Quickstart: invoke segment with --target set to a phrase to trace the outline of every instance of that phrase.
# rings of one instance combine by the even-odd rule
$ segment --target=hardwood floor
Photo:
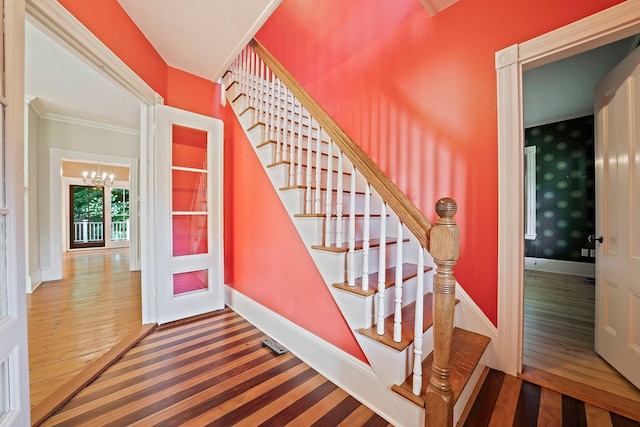
[[[574,388],[580,388],[583,384],[601,392],[605,391],[613,395],[612,402],[628,399],[632,406],[636,403],[636,413],[640,415],[640,391],[616,371],[594,351],[594,326],[595,292],[593,283],[584,282],[583,277],[526,270],[524,288],[524,358],[525,372],[530,378],[543,377],[549,373],[575,383]]]
[[[476,391],[477,395],[475,402],[466,415],[466,420],[462,420],[459,424],[466,427],[505,426],[558,427],[640,427],[640,423],[628,418],[558,392],[491,369],[483,382]]]
[[[286,425],[309,426],[388,426],[387,422],[291,354],[277,356],[260,342],[266,336],[231,310],[227,309],[215,313],[210,317],[154,331],[67,403],[59,412],[45,421],[44,426],[68,425],[161,426],[193,425],[230,426]]]
[[[63,255],[63,280],[42,283],[32,294],[27,294],[27,305],[31,399],[31,408],[38,404],[141,325],[140,272],[129,272],[129,249],[103,250],[68,252]]]
[[[43,425],[209,425],[388,426],[387,422],[290,354],[276,356],[261,344],[264,335],[228,308],[208,317],[159,329],[151,333],[70,400],[66,405],[45,421]],[[93,251],[71,254],[65,261],[65,271],[75,273],[75,278],[44,284],[29,297],[30,356],[37,364],[32,365],[32,393],[46,395],[46,385],[76,375],[85,359],[87,364],[109,350],[103,342],[115,342],[140,326],[139,274],[128,272],[128,257],[126,251],[117,251],[100,260]],[[492,425],[585,426],[640,427],[640,423],[559,391],[553,376],[544,387],[494,371],[488,371],[485,382],[477,387],[475,404],[468,408],[460,425],[477,426]],[[559,330],[558,316],[546,312],[550,302],[540,305],[531,305]],[[585,336],[582,326],[568,330],[575,338],[555,340],[572,344]],[[589,323],[575,314],[577,302],[567,309],[578,326]],[[43,333],[47,321],[55,337]],[[76,328],[83,333],[72,339],[70,332]],[[542,292],[538,299],[549,299],[549,293]],[[115,322],[109,327],[98,327],[109,321]],[[583,351],[575,351],[571,357],[580,357]],[[629,400],[632,409],[639,406],[635,401]]]
[[[44,422],[43,426],[252,426],[312,426],[325,427],[390,426],[387,422],[289,353],[277,356],[261,344],[264,334],[228,308],[205,318],[157,329],[141,341],[93,382],[77,394],[55,414]],[[473,391],[477,396],[474,404],[465,413],[459,425],[472,426],[535,426],[640,427],[639,423],[554,391],[493,370],[485,370],[486,379]]]

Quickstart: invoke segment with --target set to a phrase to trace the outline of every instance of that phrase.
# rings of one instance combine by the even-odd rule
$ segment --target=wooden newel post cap
[[[450,220],[457,212],[457,204],[455,200],[451,198],[441,198],[436,202],[435,209],[438,216],[445,219]]]

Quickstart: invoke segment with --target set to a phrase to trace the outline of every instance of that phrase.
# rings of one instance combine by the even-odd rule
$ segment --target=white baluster
[[[253,49],[248,51],[247,86],[247,107],[254,107],[254,102],[253,79],[253,68],[254,58]]]
[[[312,126],[313,122],[311,116],[309,118],[309,122],[307,140],[307,148],[306,171],[306,180],[305,203],[305,213],[312,213],[312,174],[313,170],[312,163]]]
[[[424,277],[424,252],[421,246],[418,253],[417,276],[415,313],[414,334],[414,352],[413,375],[413,394],[418,396],[421,394],[422,382],[422,359],[423,331],[424,327],[423,322]]]
[[[265,64],[263,60],[259,57],[259,83],[260,81],[259,88],[259,120],[257,121],[264,123],[266,122],[266,110],[267,106],[266,104],[267,100],[265,99],[266,91],[266,87]]]
[[[395,288],[394,328],[393,339],[396,342],[400,342],[402,333],[402,304],[403,282],[402,266],[403,264],[403,227],[401,221],[398,220],[397,235],[397,248],[396,263]]]
[[[295,103],[297,100],[292,96],[292,105],[291,103],[292,112],[290,129],[289,152],[289,186],[295,186],[295,159],[296,161],[295,152],[296,147],[295,142],[295,127],[296,111],[296,107]]]
[[[256,88],[256,122],[263,122],[263,85],[262,66],[263,62],[256,52],[256,68],[255,72]]]
[[[378,294],[377,292],[378,299],[377,314],[376,331],[378,335],[384,335],[385,296],[386,284],[385,286],[386,270],[386,205],[384,202],[381,207],[380,230],[379,258],[378,269]]]
[[[348,286],[355,287],[355,209],[356,187],[356,170],[353,166],[351,172],[350,198],[349,213],[348,236],[349,245],[348,254]]]
[[[246,48],[242,51],[242,56],[241,65],[242,69],[241,80],[241,86],[240,88],[242,93],[246,95],[246,102],[245,109],[248,105],[249,100],[248,79],[248,47],[244,47]]]
[[[316,144],[316,154],[315,188],[315,207],[314,211],[320,214],[321,210],[321,189],[322,169],[321,165],[322,161],[322,155],[321,151],[322,143],[322,133],[321,128],[319,122],[318,124]],[[332,177],[331,167],[329,167],[329,171],[327,175],[327,179],[330,187],[331,183]],[[332,196],[331,191],[328,187],[327,191],[329,199],[330,200]],[[329,153],[329,158],[331,158],[331,153]],[[329,150],[332,151],[331,147]]]
[[[362,277],[362,290],[367,291],[369,287],[369,261],[370,239],[370,204],[371,192],[369,183],[367,183],[365,187],[364,212],[363,235],[363,254]]]
[[[275,115],[274,138],[276,145],[276,162],[281,162],[283,159],[283,154],[282,154],[280,133],[281,125],[281,87],[280,80],[276,77],[276,84]]]
[[[343,244],[343,226],[342,222],[343,210],[343,154],[340,150],[338,154],[337,187],[336,206],[336,248],[342,248]]]
[[[304,110],[300,102],[298,100],[298,104],[300,109],[300,119],[298,127],[298,138],[297,157],[296,180],[296,185],[300,186],[304,184],[303,177],[303,161],[303,126]]]
[[[265,83],[265,141],[271,141],[271,126],[273,102],[272,93],[272,74],[269,68],[266,68]]]
[[[331,161],[329,160],[327,170],[326,194],[325,213],[326,217],[325,224],[325,246],[330,246],[332,241],[332,236],[331,217],[333,209],[332,207],[333,201],[332,195],[333,193],[332,184],[333,166]],[[320,161],[321,155],[318,150],[316,153],[316,174],[320,169]],[[330,160],[332,158],[333,146],[333,142],[330,138],[328,146],[328,154]],[[320,140],[320,127],[318,127],[318,140]],[[317,207],[317,198],[316,200],[316,212],[321,212]],[[317,190],[315,194],[319,194]],[[318,147],[321,145],[318,142]]]

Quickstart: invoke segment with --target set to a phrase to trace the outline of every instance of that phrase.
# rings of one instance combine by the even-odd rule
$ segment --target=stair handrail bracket
[[[432,371],[431,378],[426,392],[425,403],[426,408],[425,425],[431,427],[453,426],[453,414],[454,398],[450,378],[450,362],[453,336],[456,280],[453,274],[453,268],[459,256],[459,229],[453,217],[457,211],[457,205],[454,199],[448,198],[441,198],[436,204],[436,212],[439,218],[430,231],[431,254],[436,265],[436,271],[433,284],[433,311],[434,345]]]

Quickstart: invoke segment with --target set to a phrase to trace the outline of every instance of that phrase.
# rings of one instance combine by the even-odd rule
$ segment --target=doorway
[[[105,234],[105,194],[104,187],[98,187],[83,185],[70,185],[69,188],[70,203],[69,208],[70,213],[69,217],[69,245],[70,249],[90,248],[101,248],[105,247],[105,239],[108,238]]]
[[[498,83],[499,192],[499,200],[524,200],[524,176],[523,155],[524,149],[523,98],[520,88],[523,72],[553,61],[575,55],[636,34],[640,31],[640,2],[630,1],[619,4],[599,13],[529,41],[505,49],[496,53],[496,64]],[[500,320],[500,336],[499,349],[506,372],[516,375],[522,372],[522,345],[524,261],[523,202],[514,204],[499,203],[499,289],[498,316]]]

